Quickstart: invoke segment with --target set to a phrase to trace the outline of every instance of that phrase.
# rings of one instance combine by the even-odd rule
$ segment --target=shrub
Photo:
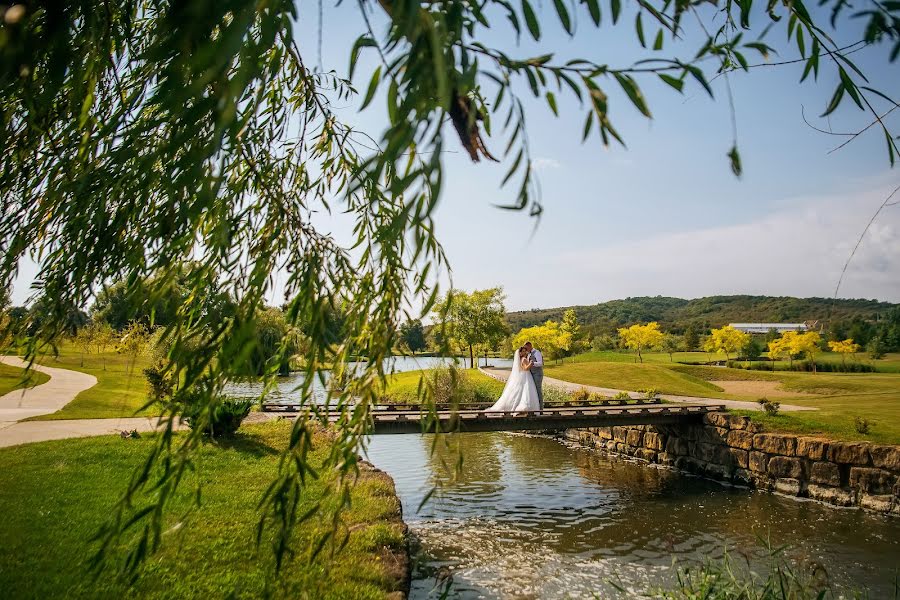
[[[867,435],[870,431],[870,424],[869,420],[856,416],[854,422],[855,430],[859,433],[863,435]]]
[[[571,395],[564,389],[554,386],[544,386],[542,390],[544,405],[553,404],[562,404],[571,401]]]
[[[587,402],[590,398],[591,394],[586,388],[583,387],[578,390],[571,393],[571,397],[573,401],[581,403]]]
[[[845,364],[833,362],[826,362],[798,361],[793,363],[793,365],[778,365],[774,362],[760,362],[746,363],[735,361],[727,361],[727,367],[735,369],[771,371],[828,372],[865,373],[877,372],[877,370],[873,365],[856,362],[849,362]]]
[[[214,403],[208,410],[204,410],[200,404],[190,403],[185,410],[185,419],[191,429],[202,427],[205,434],[211,437],[219,437],[231,435],[239,428],[243,420],[249,413],[253,404],[252,400],[225,397]]]
[[[757,401],[761,406],[762,408],[768,416],[773,416],[777,415],[780,409],[780,403],[776,401],[771,401],[766,398],[761,398]]]
[[[626,401],[631,400],[631,397],[629,393],[625,391],[620,391],[615,396],[614,394],[613,399],[618,400],[622,400]]]
[[[652,388],[648,388],[640,391],[645,394],[646,400],[654,401],[659,399],[661,393],[658,389]]]
[[[158,361],[157,363],[143,370],[144,375],[147,380],[150,387],[150,394],[153,399],[158,402],[170,398],[174,390],[175,383],[170,373],[166,371],[164,364]]]
[[[604,394],[596,393],[592,393],[590,396],[589,400],[592,402],[600,403],[605,401],[609,398],[603,395]]]

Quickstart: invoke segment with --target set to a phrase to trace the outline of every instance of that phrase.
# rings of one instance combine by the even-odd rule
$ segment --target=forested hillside
[[[617,327],[638,322],[658,321],[664,330],[679,333],[692,324],[703,330],[733,322],[800,322],[816,320],[824,321],[830,318],[832,322],[846,322],[854,320],[876,321],[900,305],[873,300],[853,299],[802,298],[737,295],[733,296],[713,296],[689,300],[662,296],[626,298],[592,305],[536,309],[508,313],[507,318],[513,331],[549,320],[560,320],[563,312],[570,308],[574,309],[582,326],[593,334],[614,333]]]

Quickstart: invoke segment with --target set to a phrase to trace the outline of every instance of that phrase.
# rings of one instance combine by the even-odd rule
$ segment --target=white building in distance
[[[730,323],[729,326],[740,331],[752,334],[765,334],[774,329],[777,333],[783,333],[787,331],[795,331],[804,332],[810,329],[806,323]]]

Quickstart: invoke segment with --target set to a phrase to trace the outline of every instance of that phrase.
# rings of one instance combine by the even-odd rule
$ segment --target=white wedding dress
[[[498,401],[492,406],[486,410],[492,412],[511,412],[534,411],[541,410],[536,386],[530,372],[521,368],[521,363],[517,351],[513,357],[513,362],[511,374]]]

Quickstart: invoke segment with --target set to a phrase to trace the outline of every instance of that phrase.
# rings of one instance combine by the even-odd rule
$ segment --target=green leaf
[[[685,69],[702,85],[712,99],[714,96],[712,89],[705,77],[703,71],[698,67],[691,65],[685,65]]]
[[[616,24],[620,14],[621,10],[621,0],[610,0],[611,6],[612,15],[613,23]]]
[[[678,91],[682,93],[684,80],[664,73],[660,73],[659,76],[661,80]]]
[[[840,78],[846,91],[856,103],[860,109],[864,109],[856,84],[852,80],[843,68],[839,68],[839,72]]]
[[[664,38],[663,29],[660,29],[655,39],[653,47],[654,51],[658,51],[663,49]]]
[[[550,91],[546,91],[546,99],[548,104],[555,116],[558,116],[558,112],[556,100],[554,94]]]
[[[372,47],[376,46],[376,42],[370,37],[366,35],[362,35],[356,40],[351,50],[348,78],[352,80],[357,63],[360,50],[365,47]]]
[[[842,81],[838,85],[831,100],[828,105],[825,111],[821,116],[823,117],[829,115],[837,109],[843,97],[844,91],[844,86]]]
[[[522,0],[522,7],[527,26],[531,35],[535,41],[539,40],[541,35],[538,20],[529,0]]]
[[[380,82],[381,66],[379,66],[373,73],[362,105],[360,109],[361,110],[365,109],[370,103],[374,97]]]
[[[587,114],[583,129],[583,135],[582,142],[586,141],[589,136],[593,121],[594,113],[591,109]]]
[[[601,10],[599,0],[585,0],[588,7],[588,10],[592,20],[594,22],[595,26],[599,26],[601,22]]]
[[[636,31],[638,39],[642,47],[646,48],[646,43],[643,30],[642,19],[640,11],[636,16],[635,25]]]
[[[736,145],[734,145],[729,152],[727,156],[729,157],[731,169],[735,176],[740,177],[742,174],[742,166],[740,156]]]
[[[630,76],[618,73],[614,76],[626,94],[638,110],[646,117],[653,118],[639,88],[636,82]]]
[[[894,142],[888,130],[884,128],[884,132],[888,148],[890,163],[893,168],[895,163]]]
[[[566,7],[562,0],[554,0],[554,4],[561,23],[567,33],[572,34],[572,25],[570,16]]]

